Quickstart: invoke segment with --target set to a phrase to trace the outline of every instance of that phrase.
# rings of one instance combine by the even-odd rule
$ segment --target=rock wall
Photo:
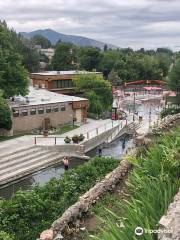
[[[168,209],[167,214],[162,217],[159,223],[160,225],[158,236],[158,239],[161,240],[180,240],[180,188],[179,191],[177,195],[175,196],[174,201],[175,202],[171,203]]]
[[[66,210],[62,216],[54,222],[49,230],[45,230],[40,236],[40,240],[44,240],[63,239],[61,234],[66,227],[68,227],[68,224],[72,222],[82,215],[82,213],[88,212],[92,204],[93,204],[106,192],[111,190],[115,188],[116,184],[123,180],[131,168],[132,166],[128,161],[124,159],[117,168],[106,176],[102,181],[98,183],[92,188],[82,196],[80,197],[78,202],[77,202]]]

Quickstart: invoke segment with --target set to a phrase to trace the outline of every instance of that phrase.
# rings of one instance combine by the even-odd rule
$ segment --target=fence
[[[107,124],[101,126],[97,128],[95,128],[90,131],[83,133],[85,140],[88,140],[93,138],[113,128],[117,126],[119,126],[118,131],[124,127],[127,123],[127,121],[123,122],[124,121],[112,121],[108,123],[105,123]],[[64,137],[54,136],[46,136],[48,137],[40,136],[35,136],[34,139],[34,144],[36,145],[40,144],[41,145],[61,145],[65,144],[64,139],[65,139]]]

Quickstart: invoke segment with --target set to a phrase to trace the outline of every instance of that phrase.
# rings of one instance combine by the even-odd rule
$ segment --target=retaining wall
[[[175,196],[174,201],[175,202],[171,203],[168,209],[167,214],[162,217],[159,223],[160,225],[158,236],[158,239],[161,240],[180,240],[180,188],[179,191],[177,195]]]

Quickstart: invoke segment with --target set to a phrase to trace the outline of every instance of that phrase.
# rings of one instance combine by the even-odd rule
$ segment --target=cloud
[[[173,48],[175,45],[179,45],[180,37],[180,1],[176,0],[130,0],[126,1],[122,0],[110,0],[112,1],[103,0],[43,0],[43,2],[38,0],[7,0],[0,2],[1,19],[5,19],[10,27],[12,27],[18,31],[30,31],[47,28],[51,28],[62,33],[80,35],[111,43],[120,47],[129,47],[138,48],[142,47],[149,48],[154,48],[162,46],[168,46]]]

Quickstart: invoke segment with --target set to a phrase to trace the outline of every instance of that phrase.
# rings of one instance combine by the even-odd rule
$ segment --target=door
[[[82,122],[82,110],[80,109],[76,109],[76,113],[75,113],[77,121],[78,122]]]
[[[44,121],[44,129],[47,130],[50,128],[50,119],[49,118],[45,118]]]

